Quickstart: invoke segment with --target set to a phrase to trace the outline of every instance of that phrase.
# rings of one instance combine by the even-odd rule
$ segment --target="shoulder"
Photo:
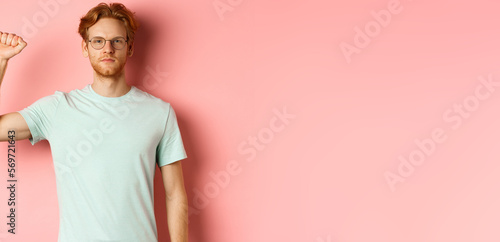
[[[162,99],[151,94],[136,87],[133,88],[135,88],[135,92],[133,97],[135,101],[142,102],[144,107],[149,107],[157,109],[168,112],[171,108],[171,103],[167,102]]]
[[[57,90],[51,95],[49,97],[56,100],[67,99],[71,97],[77,96],[82,94],[81,93],[84,91],[84,88],[80,89],[74,89],[68,92],[64,91]]]
[[[40,98],[33,103],[35,104],[50,104],[57,105],[61,100],[67,93],[60,91],[55,91],[54,94],[48,95]]]

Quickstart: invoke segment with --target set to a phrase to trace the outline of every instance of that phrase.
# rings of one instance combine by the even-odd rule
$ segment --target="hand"
[[[27,44],[22,38],[11,33],[6,33],[0,32],[0,59],[8,60],[21,52],[27,45]]]

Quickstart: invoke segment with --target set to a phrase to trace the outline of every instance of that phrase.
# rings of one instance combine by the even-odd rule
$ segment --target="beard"
[[[109,63],[99,61],[101,60],[91,61],[91,65],[94,70],[99,76],[106,77],[110,77],[119,76],[122,72],[124,68],[125,64],[115,59],[115,62]]]

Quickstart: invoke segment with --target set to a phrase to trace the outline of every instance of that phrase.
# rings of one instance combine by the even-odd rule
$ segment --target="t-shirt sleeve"
[[[53,120],[56,112],[57,107],[63,94],[62,92],[56,91],[55,94],[43,97],[39,99],[29,106],[20,111],[18,111],[22,116],[25,120],[29,128],[32,137],[28,139],[32,145],[42,140],[47,140],[50,136],[51,133]]]
[[[187,158],[182,139],[180,131],[178,125],[176,115],[171,105],[168,103],[168,112],[164,131],[161,139],[157,147],[157,162],[159,167],[170,164],[179,160]]]

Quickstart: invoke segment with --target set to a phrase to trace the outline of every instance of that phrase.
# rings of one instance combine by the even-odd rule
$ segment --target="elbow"
[[[182,202],[186,202],[187,204],[187,195],[184,188],[183,187],[178,189],[177,189],[174,191],[170,192],[166,191],[166,198],[167,202],[171,201]]]

